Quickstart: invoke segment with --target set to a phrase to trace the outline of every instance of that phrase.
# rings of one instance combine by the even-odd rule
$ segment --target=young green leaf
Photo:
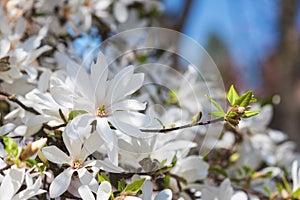
[[[144,178],[136,180],[135,181],[131,183],[126,186],[122,193],[135,193],[139,192],[143,185],[146,179]]]
[[[14,139],[7,137],[3,137],[4,144],[5,146],[5,150],[8,155],[12,155],[16,158],[18,154],[18,145],[15,141]]]
[[[248,111],[245,111],[243,116],[241,117],[245,118],[248,118],[256,115],[260,113],[260,111],[258,110],[252,110]]]
[[[207,95],[204,96],[216,107],[218,111],[224,113],[225,115],[225,113],[221,106],[214,100]]]
[[[231,106],[234,106],[235,102],[235,100],[239,98],[239,96],[233,85],[232,84],[226,96]]]
[[[118,182],[118,191],[123,191],[126,187],[126,182],[124,178],[123,178],[119,181]]]
[[[300,197],[300,187],[295,191],[294,191],[292,195],[293,195],[293,198],[297,198]]]
[[[250,90],[248,91],[235,100],[235,104],[236,106],[245,107],[249,105],[252,99],[253,94],[252,91],[253,90]]]
[[[70,121],[76,117],[76,116],[81,115],[87,113],[87,111],[83,110],[73,110],[69,113],[68,120],[69,121]]]
[[[263,185],[262,188],[267,194],[269,198],[271,196],[271,192],[270,188],[265,185]]]
[[[101,182],[106,181],[110,182],[109,178],[103,173],[99,174],[98,175],[98,181]]]
[[[214,112],[210,112],[207,114],[214,116],[218,118],[220,117],[224,117],[227,115],[223,112],[216,111]]]

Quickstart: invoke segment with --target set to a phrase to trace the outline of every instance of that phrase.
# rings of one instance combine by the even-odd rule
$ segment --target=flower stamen
[[[95,114],[99,117],[106,117],[107,116],[106,109],[105,105],[101,105],[103,106],[97,108],[97,113]]]

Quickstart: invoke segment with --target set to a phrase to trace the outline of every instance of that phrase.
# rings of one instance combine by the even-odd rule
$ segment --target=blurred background
[[[164,11],[159,19],[160,26],[172,29],[186,34],[195,40],[206,49],[218,67],[222,75],[226,89],[233,83],[241,92],[251,88],[263,104],[268,103],[274,104],[274,114],[271,127],[284,131],[289,135],[290,139],[300,143],[300,59],[299,43],[300,23],[300,1],[294,0],[276,0],[272,1],[266,0],[257,1],[243,0],[238,1],[222,0],[162,0],[164,7]],[[300,149],[300,145],[298,145],[298,152]]]

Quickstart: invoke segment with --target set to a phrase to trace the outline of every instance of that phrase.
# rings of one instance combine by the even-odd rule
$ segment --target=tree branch
[[[16,95],[13,94],[13,95],[1,90],[0,91],[0,95],[7,97],[7,98],[9,101],[17,103],[20,107],[27,111],[37,115],[40,115],[40,113],[33,108],[31,107],[29,107],[24,104],[18,99]]]
[[[140,129],[141,132],[149,132],[164,133],[168,132],[182,129],[187,128],[203,125],[207,125],[213,123],[219,122],[224,120],[224,119],[222,116],[221,118],[217,118],[217,119],[210,120],[203,122],[191,123],[184,125],[170,128],[160,129]]]

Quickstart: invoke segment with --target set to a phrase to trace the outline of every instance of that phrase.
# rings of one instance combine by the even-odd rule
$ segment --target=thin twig
[[[145,132],[149,132],[164,133],[168,132],[182,129],[187,128],[203,125],[207,125],[213,123],[219,122],[224,120],[224,119],[222,116],[221,118],[217,118],[217,119],[210,120],[203,122],[191,123],[180,126],[170,128],[158,129],[140,129],[140,131]]]
[[[4,91],[1,91],[0,89],[0,95],[7,97],[7,98],[9,101],[17,103],[20,107],[27,111],[37,115],[40,115],[40,113],[33,108],[31,107],[29,107],[24,104],[18,99],[16,95],[12,95]]]

